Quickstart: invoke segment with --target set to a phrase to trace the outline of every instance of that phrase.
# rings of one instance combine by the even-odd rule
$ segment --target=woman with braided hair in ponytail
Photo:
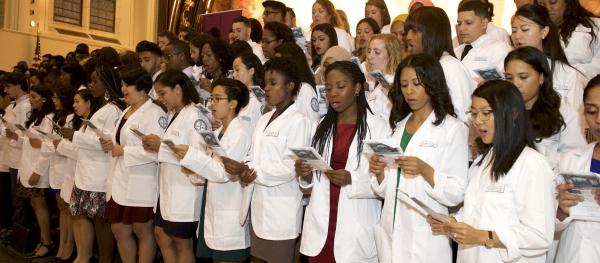
[[[368,161],[363,154],[363,141],[381,139],[389,135],[389,127],[385,121],[373,114],[367,102],[365,92],[366,79],[357,65],[347,61],[338,61],[328,66],[325,72],[326,97],[329,105],[329,111],[320,121],[313,134],[312,145],[325,159],[333,169],[328,171],[313,171],[312,167],[303,161],[296,161],[295,168],[301,187],[312,190],[310,202],[306,209],[300,252],[310,257],[308,262],[347,262],[351,261],[370,262],[377,262],[375,243],[372,232],[373,226],[379,223],[381,202],[371,189],[368,172]],[[356,249],[363,246],[367,249]]]
[[[111,151],[113,144],[111,139],[115,131],[119,117],[125,107],[125,103],[121,99],[121,80],[117,72],[109,66],[100,64],[92,74],[89,89],[94,98],[100,101],[102,105],[95,113],[82,117],[89,120],[84,121],[83,127],[73,133],[72,142],[78,149],[77,162],[75,170],[75,184],[73,188],[70,205],[71,214],[75,216],[74,225],[74,233],[87,233],[83,235],[76,235],[76,241],[78,256],[76,262],[88,262],[91,257],[93,242],[91,230],[94,226],[98,243],[99,262],[106,263],[112,262],[114,250],[114,238],[111,232],[110,226],[104,219],[106,201],[107,181],[110,168]],[[93,227],[91,220],[94,220]]]

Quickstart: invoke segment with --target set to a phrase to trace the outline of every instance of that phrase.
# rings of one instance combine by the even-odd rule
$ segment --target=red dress
[[[334,249],[334,241],[336,228],[338,204],[340,191],[340,187],[330,182],[330,205],[328,233],[324,247],[317,256],[309,258],[309,263],[331,263],[335,262],[333,247]],[[334,170],[345,169],[348,156],[349,149],[355,134],[356,128],[356,124],[338,124],[337,126],[336,135],[334,136],[333,151],[332,150],[330,165]]]

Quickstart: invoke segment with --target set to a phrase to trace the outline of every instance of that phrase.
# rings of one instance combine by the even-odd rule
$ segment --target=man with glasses
[[[285,20],[287,9],[285,4],[281,2],[277,1],[267,0],[262,3],[262,4],[264,8],[263,15],[263,19],[265,24],[269,22],[276,22],[285,23]]]
[[[172,40],[170,45],[166,46],[163,55],[163,60],[166,64],[167,69],[173,69],[182,71],[186,76],[188,76],[203,100],[206,101],[210,97],[210,93],[206,90],[204,88],[208,89],[210,87],[200,87],[198,80],[199,76],[194,76],[193,64],[191,60],[190,51],[189,45],[181,40]]]

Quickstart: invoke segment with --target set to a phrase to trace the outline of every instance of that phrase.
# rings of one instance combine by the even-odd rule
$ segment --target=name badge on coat
[[[274,131],[268,131],[270,132],[266,132],[265,135],[265,136],[274,137],[278,137],[279,135],[279,133]]]
[[[503,185],[489,185],[485,190],[485,192],[489,192],[504,193],[505,189],[505,186]]]
[[[139,129],[139,125],[138,124],[134,124],[130,126],[130,129]]]
[[[422,141],[419,143],[419,147],[424,147],[437,148],[437,144],[433,143],[435,142],[429,141]]]
[[[474,61],[487,61],[487,57],[476,57],[475,56]]]
[[[172,130],[171,133],[172,134],[175,136],[179,136],[179,131],[175,130]]]

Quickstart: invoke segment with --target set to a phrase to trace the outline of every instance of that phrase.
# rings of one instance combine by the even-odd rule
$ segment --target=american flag
[[[36,35],[36,46],[35,48],[34,55],[32,63],[32,68],[39,68],[41,60],[41,46],[40,42],[39,31]]]

